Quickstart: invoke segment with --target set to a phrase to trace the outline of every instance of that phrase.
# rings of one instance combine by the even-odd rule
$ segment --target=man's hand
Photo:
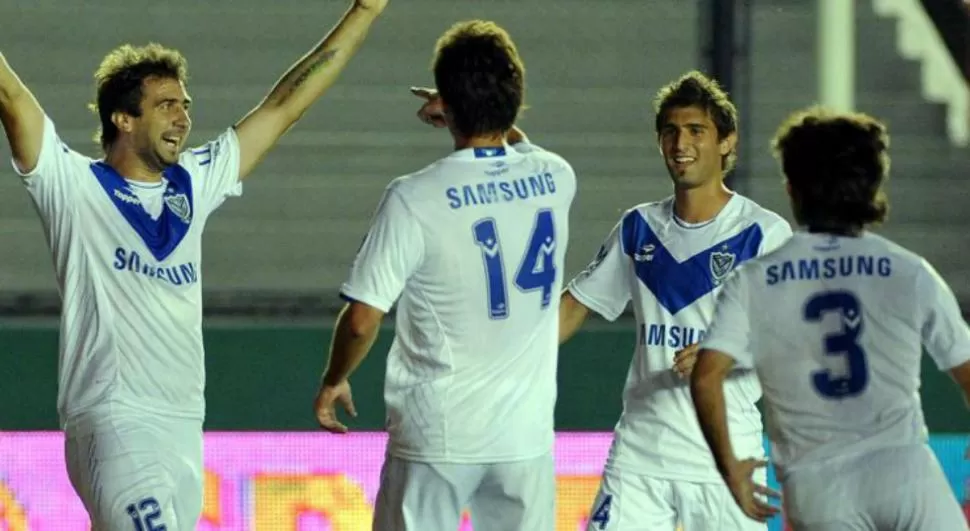
[[[425,101],[417,113],[418,118],[423,122],[438,128],[443,128],[447,126],[445,118],[443,105],[440,97],[435,89],[420,87],[411,87],[411,93]]]
[[[767,461],[752,459],[744,459],[731,466],[726,475],[725,480],[737,504],[748,517],[763,523],[780,512],[780,508],[760,500],[756,495],[760,495],[780,500],[780,493],[754,482],[753,477],[754,470],[767,466]]]
[[[318,422],[323,429],[332,433],[346,433],[349,429],[337,420],[336,406],[338,402],[351,417],[357,417],[356,409],[353,403],[351,389],[349,381],[345,379],[334,385],[322,384],[315,399],[314,408]]]
[[[388,0],[355,0],[354,5],[357,7],[365,9],[374,11],[378,13],[382,12],[387,5]]]
[[[682,378],[688,379],[692,372],[697,359],[697,354],[699,350],[699,343],[695,343],[675,353],[673,370]]]

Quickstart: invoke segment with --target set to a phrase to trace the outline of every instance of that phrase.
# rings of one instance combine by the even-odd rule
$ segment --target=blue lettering
[[[471,186],[465,185],[461,188],[463,189],[464,201],[465,205],[477,205],[478,203],[475,196],[475,190]]]
[[[127,271],[145,276],[149,278],[169,283],[176,286],[192,284],[199,281],[196,265],[192,263],[169,267],[163,267],[143,262],[137,252],[124,249],[119,247],[114,252],[113,268],[119,271]]]
[[[876,262],[878,274],[883,277],[887,277],[891,276],[891,260],[887,257],[880,257]]]
[[[819,264],[816,259],[808,260],[802,259],[798,260],[799,278],[806,279],[817,279],[819,276]]]
[[[787,261],[782,264],[782,271],[781,280],[786,281],[791,280],[797,278],[794,266],[790,261]]]
[[[647,342],[648,345],[652,345],[657,346],[661,345],[665,343],[664,339],[666,334],[665,325],[659,325],[651,324],[649,327],[649,332]]]
[[[477,188],[480,204],[489,204],[498,202],[498,196],[496,186],[494,182],[484,184],[478,184]]]
[[[529,190],[524,179],[520,179],[513,182],[513,185],[517,196],[522,199],[527,199],[529,196]]]
[[[779,279],[778,270],[778,266],[775,264],[768,266],[766,273],[766,281],[767,285],[773,285],[777,283]]]
[[[462,203],[456,188],[451,187],[446,190],[446,196],[449,200],[449,206],[453,209],[457,209],[461,207]]]
[[[554,194],[556,192],[556,188],[553,176],[551,173],[547,172],[542,175],[544,176],[547,188],[550,194]]]
[[[833,279],[836,275],[835,262],[835,258],[826,258],[823,262],[824,273],[823,274],[823,278],[828,279]]]
[[[502,193],[502,199],[507,202],[513,200],[515,196],[510,183],[504,181],[499,183],[499,188]]]
[[[448,206],[453,209],[472,206],[485,205],[543,196],[556,193],[556,187],[553,175],[548,172],[509,181],[491,181],[462,186],[460,191],[457,187],[450,187],[445,190],[445,196],[448,201]]]
[[[128,253],[128,271],[138,272],[141,268],[140,258],[137,252],[132,251]]]
[[[669,326],[662,324],[650,324],[649,326],[645,325],[641,325],[640,330],[640,343],[648,346],[663,347],[674,349],[681,349],[698,342],[702,341],[706,335],[706,330],[690,327],[674,325]]]
[[[766,285],[772,285],[791,280],[805,280],[832,279],[838,277],[865,276],[877,275],[883,277],[891,276],[891,259],[887,257],[877,257],[866,255],[856,255],[825,258],[821,260],[817,258],[790,260],[768,266],[766,270]]]
[[[540,180],[540,176],[530,176],[528,179],[531,188],[532,196],[538,196],[545,195],[546,191],[545,184],[544,180]]]

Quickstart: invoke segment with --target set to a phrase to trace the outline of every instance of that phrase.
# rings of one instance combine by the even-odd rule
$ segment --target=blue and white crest
[[[710,268],[712,277],[715,285],[720,284],[727,275],[733,270],[736,261],[736,257],[735,253],[715,251],[710,253]]]
[[[165,195],[164,200],[169,209],[180,219],[185,223],[191,223],[192,211],[191,205],[185,193],[179,193],[172,195]]]

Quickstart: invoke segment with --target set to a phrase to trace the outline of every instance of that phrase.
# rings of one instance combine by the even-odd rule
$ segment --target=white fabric
[[[570,165],[557,155],[526,145],[498,149],[458,151],[417,173],[394,180],[387,189],[341,294],[386,312],[397,302],[395,337],[388,356],[385,389],[391,455],[424,462],[477,463],[501,462],[532,458],[550,452],[553,442],[553,412],[556,394],[558,307],[569,228],[569,211],[576,189],[576,178]]]
[[[37,166],[21,176],[42,220],[51,251],[63,306],[61,318],[58,409],[63,427],[69,427],[72,417],[116,401],[154,415],[202,419],[204,415],[204,370],[202,333],[201,236],[207,217],[229,196],[240,195],[238,139],[231,128],[214,141],[180,155],[179,164],[190,174],[194,201],[190,228],[178,247],[162,261],[156,260],[144,242],[109,197],[90,168],[94,161],[68,148],[58,136],[52,121],[45,117],[43,145]],[[149,188],[124,197],[137,205],[139,196],[159,193]]]
[[[589,267],[568,285],[570,293],[581,303],[610,320],[617,318],[631,300],[637,324],[637,343],[625,385],[622,415],[616,427],[607,467],[635,474],[688,482],[722,482],[698,424],[687,382],[672,371],[676,352],[703,339],[714,312],[715,300],[723,281],[743,262],[775,249],[791,235],[791,228],[784,219],[736,193],[711,223],[690,227],[678,222],[673,215],[673,198],[634,207],[625,213]],[[754,373],[740,370],[726,382],[725,392],[732,440],[741,456],[763,456],[761,416],[754,405],[761,395]]]

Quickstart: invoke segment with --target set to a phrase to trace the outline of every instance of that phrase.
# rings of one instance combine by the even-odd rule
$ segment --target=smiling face
[[[161,171],[177,162],[180,154],[186,143],[191,127],[189,111],[191,101],[182,82],[173,78],[149,77],[144,80],[142,88],[143,97],[140,103],[141,116],[136,117],[125,115],[126,124],[118,128],[129,137],[129,144],[146,166],[156,171]]]
[[[718,182],[723,178],[725,157],[733,151],[737,140],[736,134],[731,134],[722,139],[718,138],[717,128],[709,113],[700,106],[673,107],[666,112],[658,133],[658,143],[669,173],[677,189],[687,189],[699,187],[714,181]]]

